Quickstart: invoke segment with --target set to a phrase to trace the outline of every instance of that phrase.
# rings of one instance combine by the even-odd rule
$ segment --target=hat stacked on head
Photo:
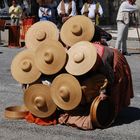
[[[64,66],[66,62],[66,52],[62,44],[58,41],[49,39],[50,40],[46,40],[46,42],[42,42],[38,47],[35,52],[35,63],[38,68],[43,74],[50,75],[55,74],[61,70]]]
[[[28,30],[25,37],[25,43],[27,48],[32,48],[30,49],[36,50],[36,49],[40,44],[41,43],[43,42],[44,43],[49,39],[58,40],[59,36],[59,31],[57,27],[53,22],[47,21],[42,21],[38,22],[32,25]]]
[[[35,53],[32,51],[28,49],[27,49],[25,50],[24,50],[18,53],[14,58],[11,65],[11,73],[14,79],[16,80],[20,83],[25,84],[29,84],[34,82],[41,76],[41,72],[38,69],[35,64],[34,57],[35,57]]]
[[[72,17],[65,22],[62,27],[60,31],[60,37],[63,42],[64,43],[68,46],[70,47],[76,43],[80,41],[91,41],[94,35],[95,29],[95,27],[93,23],[88,17],[80,15],[78,15],[73,17]]]
[[[65,67],[66,71],[71,74],[76,76],[85,74],[91,70],[94,66],[96,64],[97,56],[97,51],[93,44],[88,41],[81,41],[77,43],[76,43],[72,46],[71,47],[67,52],[68,56],[68,61]]]
[[[35,84],[31,86],[25,91],[24,96],[24,102],[26,106],[32,114],[33,114],[38,117],[44,118],[50,116],[55,112],[56,108],[56,106],[53,101],[51,97],[50,88],[48,85],[39,84]]]

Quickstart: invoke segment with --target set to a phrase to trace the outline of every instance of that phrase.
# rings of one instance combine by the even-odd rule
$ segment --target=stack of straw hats
[[[41,21],[34,24],[29,28],[26,34],[25,41],[26,45],[26,49],[18,53],[14,58],[11,65],[11,71],[13,78],[17,81],[22,84],[28,84],[29,86],[24,92],[24,101],[25,105],[30,112],[34,115],[38,117],[43,118],[51,116],[58,108],[67,111],[74,109],[82,104],[91,104],[90,112],[91,116],[93,122],[96,122],[97,127],[102,127],[102,125],[108,126],[112,121],[113,116],[107,124],[102,122],[102,119],[98,120],[100,112],[100,108],[102,108],[102,104],[107,104],[106,109],[107,111],[109,102],[111,104],[110,100],[103,101],[99,100],[99,91],[106,81],[106,77],[100,74],[94,74],[94,69],[97,63],[98,59],[97,48],[90,42],[94,35],[95,31],[95,27],[91,20],[84,16],[76,16],[71,18],[65,22],[60,30],[60,34],[55,24],[49,21]],[[86,101],[85,103],[81,102],[84,97]],[[65,46],[69,46],[69,49],[65,50]],[[41,80],[42,74],[45,81]],[[98,109],[98,103],[101,107]],[[108,121],[107,117],[105,121]]]

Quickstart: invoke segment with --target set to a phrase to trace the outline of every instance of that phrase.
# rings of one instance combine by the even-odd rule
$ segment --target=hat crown
[[[85,58],[85,56],[83,52],[78,52],[74,54],[73,59],[75,63],[81,63]]]
[[[53,62],[54,58],[53,54],[51,53],[53,52],[47,51],[44,53],[44,59],[46,63],[51,64]]]
[[[39,108],[44,106],[45,105],[45,101],[43,97],[39,96],[35,98],[34,101],[35,105]]]
[[[79,25],[75,24],[74,26],[73,24],[71,31],[74,35],[78,36],[82,35],[82,27]]]
[[[68,88],[66,86],[62,86],[62,88],[61,86],[59,90],[60,96],[65,102],[68,102],[70,97],[70,94]]]
[[[41,31],[37,31],[36,35],[36,39],[39,41],[41,41],[45,40],[46,36],[46,32],[42,30],[43,31],[39,30]]]
[[[32,66],[30,61],[26,60],[23,60],[21,63],[21,68],[24,72],[28,72],[31,71]]]

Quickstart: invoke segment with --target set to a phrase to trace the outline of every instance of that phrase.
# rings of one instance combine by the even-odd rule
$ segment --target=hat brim
[[[36,65],[41,72],[45,74],[50,75],[54,74],[58,72],[62,69],[66,62],[66,52],[63,46],[59,41],[51,40],[47,40],[46,42],[42,42],[39,46],[35,52],[35,61]]]
[[[32,50],[36,50],[36,49],[40,44],[42,42],[46,42],[47,38],[48,39],[58,40],[59,38],[59,31],[57,27],[53,22],[47,21],[40,21],[36,23],[31,26],[26,33],[25,37],[25,41],[26,47],[32,49]],[[37,40],[37,34],[40,32],[42,32],[46,34],[46,37],[42,40],[41,41]]]
[[[91,41],[94,35],[95,29],[94,23],[87,17],[82,15],[78,15],[73,17],[72,17],[65,22],[62,27],[60,31],[60,37],[63,42],[67,45],[71,47],[71,46],[80,41]],[[74,26],[77,26],[81,28],[82,30],[82,31],[81,35],[77,35],[73,34],[72,30]]]
[[[64,110],[71,110],[78,106],[81,100],[82,96],[82,92],[81,87],[77,79],[71,75],[69,74],[61,74],[57,76],[53,81],[51,87],[51,96],[56,105],[60,108]],[[68,100],[66,100],[63,98],[63,94],[61,97],[61,92],[62,94],[64,89],[64,93],[68,93]]]
[[[115,118],[115,106],[111,99],[108,97],[102,100],[99,96],[97,96],[92,103],[90,109],[90,114],[93,125],[99,128],[105,128],[111,125]]]
[[[41,75],[41,73],[36,66],[34,60],[35,56],[34,52],[31,51],[31,50],[25,49],[27,50],[24,50],[20,52],[16,55],[12,61],[11,68],[11,73],[14,79],[20,83],[25,84],[27,84],[35,82]],[[27,63],[30,64],[31,68],[29,70],[23,69],[24,65],[25,67]]]
[[[24,102],[26,106],[32,114],[33,114],[38,117],[43,118],[51,116],[55,111],[56,110],[56,106],[53,101],[50,95],[51,94],[50,91],[50,87],[47,85],[39,84],[35,84],[33,85],[32,85],[25,91],[24,96]]]
[[[75,44],[67,51],[68,57],[68,61],[65,67],[66,71],[71,74],[74,75],[82,75],[86,73],[91,70],[96,63],[97,57],[97,51],[93,44],[87,41],[81,41]]]

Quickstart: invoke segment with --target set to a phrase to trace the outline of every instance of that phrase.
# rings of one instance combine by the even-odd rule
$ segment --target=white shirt
[[[76,14],[76,5],[75,1],[72,1],[72,10],[69,16],[75,16]],[[65,9],[66,14],[68,14],[68,10],[69,4],[70,3],[66,2],[64,3]],[[58,15],[60,15],[61,11],[62,13],[61,8],[61,2],[60,2],[57,8]]]
[[[118,11],[117,17],[117,21],[122,21],[126,24],[128,24],[130,19],[129,18],[129,13],[133,12],[138,10],[138,6],[136,4],[132,5],[127,1],[124,1],[120,6],[119,10]]]
[[[88,15],[89,18],[94,19],[95,17],[96,3],[94,2],[91,4],[90,5],[88,9],[89,12]],[[103,14],[103,10],[100,4],[99,5],[98,11],[100,15],[101,17]],[[81,10],[81,14],[85,13],[84,12],[84,4]]]
[[[49,8],[40,7],[38,13],[39,18],[43,18],[41,17],[45,16],[45,13],[48,13],[48,16],[51,16],[52,14],[51,9]]]

